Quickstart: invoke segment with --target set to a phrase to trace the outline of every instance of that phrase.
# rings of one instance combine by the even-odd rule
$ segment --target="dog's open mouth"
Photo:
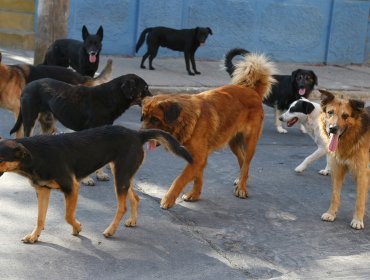
[[[330,150],[328,151],[335,152],[338,146],[339,140],[339,134],[335,134],[331,133],[329,136],[329,144],[328,148]]]
[[[304,88],[300,88],[299,91],[299,95],[304,96],[304,95],[306,91],[306,89]]]
[[[89,62],[92,63],[96,63],[96,60],[97,58],[95,53],[90,53],[89,56]]]
[[[287,126],[290,127],[294,125],[298,120],[298,118],[296,117],[293,118],[287,121]]]
[[[148,149],[149,151],[153,151],[157,148],[156,147],[160,145],[156,140],[149,140],[147,146],[148,144]]]

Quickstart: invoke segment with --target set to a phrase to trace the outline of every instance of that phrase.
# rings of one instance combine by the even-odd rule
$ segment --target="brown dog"
[[[357,183],[357,195],[355,212],[350,226],[355,229],[364,229],[364,224],[363,220],[365,212],[367,196],[368,192],[370,173],[369,165],[370,161],[370,107],[364,108],[364,102],[350,99],[348,100],[335,97],[331,92],[324,90],[320,90],[322,111],[320,125],[323,138],[327,141],[332,172],[332,197],[330,206],[326,213],[322,214],[322,220],[331,222],[335,220],[340,203],[340,194],[344,179],[347,172],[351,171]]]
[[[194,181],[193,189],[182,197],[187,201],[194,201],[199,199],[201,193],[203,181],[203,170],[206,166],[208,154],[228,143],[232,151],[237,157],[241,171],[240,176],[235,188],[235,196],[242,198],[247,198],[247,181],[250,163],[253,157],[259,137],[262,131],[264,114],[262,103],[262,99],[268,95],[275,80],[271,77],[275,72],[275,66],[262,55],[250,54],[245,56],[244,60],[237,64],[232,84],[197,94],[193,95],[180,94],[172,95],[158,95],[144,99],[142,109],[143,128],[158,128],[169,132],[174,136],[190,151],[194,160],[194,164],[188,164],[182,173],[178,176],[161,202],[161,207],[165,209],[172,207],[176,199],[189,181]]]

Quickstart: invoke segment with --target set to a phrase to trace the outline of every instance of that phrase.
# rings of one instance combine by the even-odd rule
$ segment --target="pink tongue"
[[[302,97],[305,93],[305,88],[301,88],[300,90],[299,88],[299,93]]]
[[[330,139],[329,148],[328,146],[329,150],[329,151],[334,152],[336,151],[338,145],[339,139],[339,135],[337,134],[330,134]]]
[[[155,140],[152,140],[148,141],[148,150],[150,151],[154,151],[156,149],[157,143]]]
[[[89,59],[90,63],[95,63],[96,61],[96,55],[89,55]]]

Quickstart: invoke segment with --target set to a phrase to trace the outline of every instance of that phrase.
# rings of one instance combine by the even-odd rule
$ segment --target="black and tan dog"
[[[28,178],[36,191],[38,203],[38,213],[37,224],[33,231],[22,239],[26,243],[33,243],[37,241],[44,228],[50,193],[51,189],[57,189],[64,193],[66,208],[66,220],[72,227],[72,235],[78,235],[81,230],[81,224],[75,217],[75,212],[79,189],[79,180],[109,162],[115,179],[115,187],[118,205],[115,217],[103,233],[105,237],[113,236],[127,208],[126,197],[130,201],[131,214],[125,224],[130,227],[136,225],[137,213],[139,199],[133,188],[133,178],[143,161],[144,157],[143,144],[147,142],[156,145],[157,141],[169,151],[191,163],[192,157],[185,148],[181,146],[170,134],[160,130],[141,130],[137,131],[128,129],[121,126],[104,126],[77,132],[54,135],[42,135],[12,140],[0,139],[0,176],[5,172],[14,172]]]
[[[332,187],[332,196],[329,209],[321,216],[322,220],[331,222],[335,220],[340,204],[341,190],[346,174],[350,171],[354,177],[357,185],[357,193],[355,210],[350,226],[355,229],[364,229],[364,218],[370,180],[370,107],[364,108],[365,104],[363,101],[339,98],[332,93],[326,90],[320,89],[321,94],[321,103],[322,111],[319,123],[322,135],[327,145],[331,169]]]
[[[17,120],[20,109],[20,99],[21,93],[25,86],[27,84],[33,81],[44,78],[51,78],[75,85],[95,86],[107,82],[111,79],[112,69],[112,60],[109,59],[106,66],[103,70],[100,75],[95,78],[92,78],[88,76],[84,76],[72,70],[60,66],[38,65],[37,66],[26,64],[8,65],[1,63],[1,52],[0,55],[0,107],[1,107],[12,112]],[[22,132],[20,129],[16,136],[21,138]],[[44,119],[42,115],[39,120],[43,123]]]
[[[103,32],[103,27],[100,26],[96,34],[90,34],[85,24],[82,29],[82,35],[83,41],[68,39],[58,39],[49,47],[45,56],[43,64],[50,65],[57,65],[65,67],[69,67],[70,66],[82,75],[86,75],[93,77],[98,68],[100,53],[102,48]]]
[[[211,29],[208,27],[198,27],[191,29],[174,29],[166,27],[151,27],[143,30],[136,45],[136,53],[145,41],[146,34],[148,34],[146,39],[148,50],[144,55],[141,62],[140,67],[145,69],[144,62],[149,56],[149,69],[152,70],[156,69],[152,65],[152,60],[156,57],[159,47],[165,47],[177,51],[184,52],[184,56],[186,65],[186,69],[189,75],[201,74],[196,68],[194,55],[199,46],[204,44],[208,36],[213,34]],[[189,59],[191,63],[194,73],[190,69]]]
[[[24,129],[24,136],[30,136],[39,114],[40,113],[48,114],[50,113],[54,116],[48,126],[41,127],[44,132],[50,132],[51,127],[55,127],[54,118],[58,120],[66,127],[75,131],[86,129],[103,125],[111,124],[132,105],[140,105],[143,98],[151,95],[146,82],[141,78],[134,74],[129,74],[121,76],[101,85],[94,87],[76,86],[52,79],[41,79],[28,84],[23,91],[21,99],[21,111],[15,124],[10,133],[12,134],[20,129],[23,123]],[[98,180],[109,180],[109,176],[100,169],[96,172]],[[92,178],[87,178],[82,182],[87,185],[94,185]]]
[[[311,70],[297,69],[289,75],[274,75],[274,77],[278,82],[273,86],[271,94],[264,99],[263,103],[275,109],[275,118],[276,128],[279,133],[287,133],[287,130],[283,128],[280,118],[281,114],[288,109],[291,103],[301,98],[301,97],[308,98],[310,94],[318,83],[318,79],[315,73]],[[231,59],[238,55],[244,56],[250,52],[241,48],[236,48],[231,50],[226,54],[224,64],[227,72],[232,77],[235,67]],[[305,132],[304,126],[301,126],[301,130]]]

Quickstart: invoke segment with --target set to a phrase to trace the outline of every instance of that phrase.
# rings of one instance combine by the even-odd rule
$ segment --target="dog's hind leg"
[[[131,211],[130,216],[125,222],[125,226],[129,227],[133,227],[136,226],[137,216],[137,212],[140,199],[135,192],[132,184],[129,189],[128,192],[128,199],[130,203],[130,207]]]
[[[144,64],[145,60],[149,57],[149,51],[147,51],[143,56],[141,61],[140,68],[145,69],[146,69],[145,65]]]
[[[80,185],[77,179],[73,178],[71,191],[67,194],[65,192],[65,203],[66,207],[65,220],[71,225],[73,229],[72,234],[76,236],[77,235],[78,235],[81,230],[81,224],[75,217],[75,211],[77,203],[79,190]]]
[[[324,176],[328,176],[330,173],[331,172],[330,163],[329,155],[327,153],[326,158],[326,167],[323,169],[319,171],[319,175],[320,174]]]
[[[192,66],[193,69],[195,74],[201,74],[198,70],[197,72],[195,60],[195,53],[192,53],[191,51],[190,55],[190,59]]]
[[[51,189],[44,187],[33,185],[36,191],[38,206],[38,213],[37,224],[33,231],[29,234],[23,237],[22,241],[25,243],[33,243],[37,241],[39,236],[40,236],[42,230],[44,229],[49,200]]]
[[[55,124],[55,120],[53,115],[51,112],[48,112],[44,113],[40,113],[39,116],[39,120],[38,118],[41,128],[42,135],[43,134],[55,134],[57,130]]]
[[[229,145],[229,146],[231,150],[237,158],[240,170],[242,167],[245,156],[245,148],[243,140],[243,135],[241,134],[237,134],[235,137],[230,140]],[[234,181],[234,186],[238,185],[239,179],[240,178],[236,178]]]
[[[340,203],[341,190],[345,176],[348,170],[346,166],[336,164],[334,159],[331,159],[330,163],[332,168],[332,195],[330,204],[329,208],[321,217],[322,220],[325,221],[333,222],[335,220],[338,209],[339,209]]]

